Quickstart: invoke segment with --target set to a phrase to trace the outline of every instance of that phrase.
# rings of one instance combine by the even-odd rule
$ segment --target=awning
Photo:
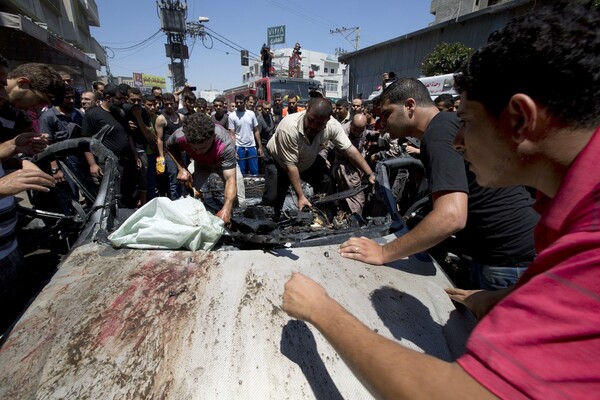
[[[0,47],[4,56],[13,61],[36,62],[51,64],[62,65],[98,70],[102,67],[99,62],[64,40],[54,35],[32,21],[21,15],[0,12]]]

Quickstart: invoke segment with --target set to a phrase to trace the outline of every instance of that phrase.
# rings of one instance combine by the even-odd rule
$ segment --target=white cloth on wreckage
[[[184,198],[173,201],[165,197],[158,197],[150,201],[132,215],[114,232],[108,238],[114,246],[139,249],[175,249],[185,248],[193,251],[198,250],[210,250],[218,241],[225,231],[223,221],[206,210],[201,201],[191,197]]]

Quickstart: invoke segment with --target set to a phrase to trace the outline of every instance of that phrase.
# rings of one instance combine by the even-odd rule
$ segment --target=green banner
[[[280,26],[272,27],[267,28],[267,42],[269,46],[276,44],[281,44],[285,43],[285,25]]]

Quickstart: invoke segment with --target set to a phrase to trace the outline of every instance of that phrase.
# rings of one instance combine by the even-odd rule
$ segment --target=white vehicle
[[[445,74],[445,75],[417,78],[423,83],[424,83],[428,90],[432,99],[434,99],[442,94],[450,94],[456,97],[457,93],[454,89],[454,78],[453,74]]]
[[[417,78],[424,83],[428,90],[432,99],[432,100],[442,94],[450,94],[453,96],[459,95],[454,89],[454,79],[453,74],[445,74],[443,75]],[[380,85],[368,96],[368,100],[372,100],[381,94],[383,90]]]

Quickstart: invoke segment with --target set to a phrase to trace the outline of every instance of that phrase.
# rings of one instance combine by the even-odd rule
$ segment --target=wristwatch
[[[57,167],[52,167],[51,169],[51,173],[54,174],[55,174],[61,170]]]

